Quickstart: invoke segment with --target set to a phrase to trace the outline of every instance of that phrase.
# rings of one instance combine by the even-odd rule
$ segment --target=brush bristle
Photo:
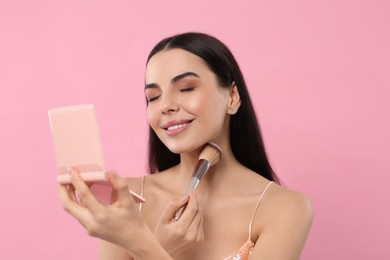
[[[199,159],[203,159],[208,161],[210,162],[210,166],[212,166],[219,162],[221,160],[222,156],[222,150],[217,144],[209,142],[206,145],[203,149],[200,154]]]

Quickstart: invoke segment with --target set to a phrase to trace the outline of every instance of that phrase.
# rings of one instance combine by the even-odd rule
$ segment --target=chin
[[[199,142],[193,143],[186,142],[174,143],[164,143],[169,150],[173,153],[178,154],[184,153],[188,153],[196,151],[196,150],[201,148],[206,142],[206,141],[197,143]]]
[[[169,150],[173,153],[176,154],[180,154],[186,152],[188,152],[188,147],[184,147],[184,145],[166,145]]]

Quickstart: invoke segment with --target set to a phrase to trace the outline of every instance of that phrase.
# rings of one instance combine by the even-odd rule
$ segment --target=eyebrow
[[[171,83],[173,84],[177,82],[186,77],[194,77],[199,78],[201,77],[197,74],[193,72],[186,72],[181,74],[180,74],[176,76],[171,79]],[[145,89],[153,88],[157,88],[159,86],[155,83],[145,84]]]

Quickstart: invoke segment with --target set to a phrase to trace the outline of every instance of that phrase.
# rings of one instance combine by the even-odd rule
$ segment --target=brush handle
[[[200,181],[200,180],[195,177],[192,177],[185,193],[186,196],[188,196],[190,191],[192,190],[191,187],[195,187],[196,188]],[[187,203],[185,204],[179,208],[175,214],[175,218],[174,218],[176,221],[180,218],[184,211],[187,205]]]
[[[185,194],[187,197],[191,191],[196,189],[200,182],[202,178],[203,177],[210,167],[210,162],[204,159],[200,159],[197,164],[194,170],[193,175],[186,189]],[[179,208],[179,209],[175,214],[175,218],[173,218],[177,221],[180,218],[184,211],[187,205],[188,204],[186,204]]]
[[[199,159],[198,163],[197,164],[194,169],[193,176],[200,180],[202,179],[204,175],[208,170],[210,168],[211,164],[208,160],[203,159]],[[196,185],[195,187],[190,187],[191,183],[191,181],[188,187],[189,188],[196,188],[197,184]],[[192,189],[188,190],[191,191],[191,190]]]

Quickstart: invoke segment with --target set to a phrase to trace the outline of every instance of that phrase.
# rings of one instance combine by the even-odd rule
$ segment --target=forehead
[[[146,67],[145,77],[146,83],[158,83],[167,82],[176,76],[186,72],[193,72],[197,74],[202,78],[206,78],[213,75],[205,62],[199,57],[185,50],[176,48],[177,49],[172,49],[161,51],[155,54],[149,61]]]

